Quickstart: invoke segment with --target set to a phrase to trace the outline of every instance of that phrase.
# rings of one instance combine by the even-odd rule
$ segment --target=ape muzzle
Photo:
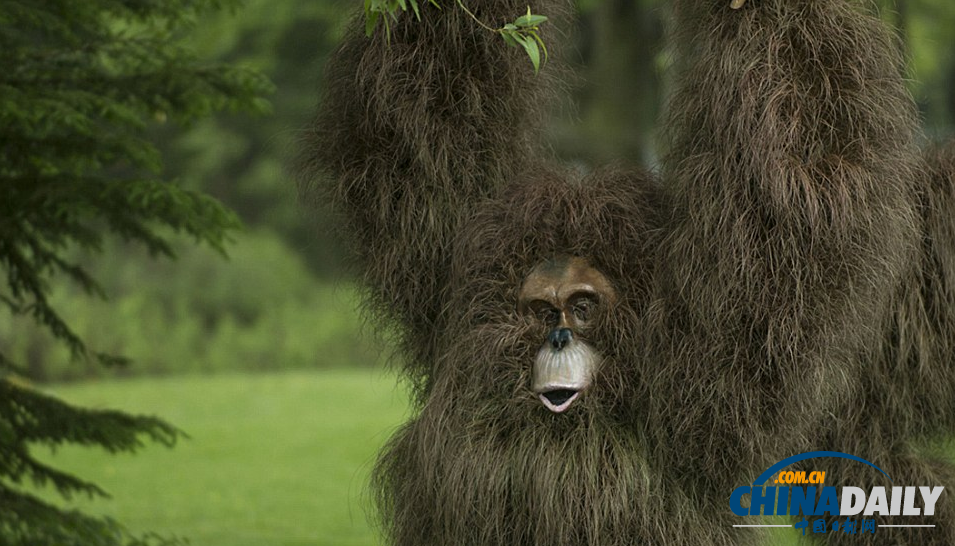
[[[555,330],[540,349],[534,362],[531,388],[545,406],[554,413],[560,413],[568,409],[590,385],[599,360],[597,353],[586,343],[573,339],[572,335]]]

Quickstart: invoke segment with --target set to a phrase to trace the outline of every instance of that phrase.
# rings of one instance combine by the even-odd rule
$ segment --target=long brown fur
[[[857,392],[836,406],[834,413],[838,418],[825,423],[825,430],[815,441],[821,448],[860,455],[880,466],[892,481],[865,466],[845,461],[813,461],[813,470],[827,471],[828,485],[860,487],[867,491],[876,486],[945,486],[932,517],[866,517],[881,525],[937,525],[933,528],[879,528],[876,534],[859,537],[842,533],[832,535],[825,543],[836,545],[859,544],[869,546],[888,544],[955,545],[955,500],[951,496],[955,481],[955,466],[946,454],[955,424],[955,141],[946,146],[928,150],[924,155],[924,178],[920,180],[918,206],[923,233],[918,254],[914,257],[894,295],[893,311],[879,352],[865,360]]]
[[[685,468],[686,473],[722,476],[742,458],[748,468],[760,468],[759,455],[810,446],[811,433],[838,400],[852,394],[866,352],[879,346],[885,332],[891,297],[916,253],[919,241],[916,205],[917,159],[915,110],[901,79],[901,62],[889,32],[877,18],[848,1],[763,0],[734,13],[718,2],[689,0],[673,2],[678,86],[668,107],[669,150],[664,176],[674,195],[674,216],[669,230],[667,272],[659,276],[661,296],[659,323],[649,329],[660,337],[650,347],[649,359],[658,354],[656,390],[672,394],[656,401],[652,418],[668,424],[659,431],[663,459]],[[676,446],[702,445],[689,453]]]
[[[645,172],[600,171],[585,177],[562,171],[541,151],[538,124],[553,83],[549,66],[535,77],[521,51],[507,47],[454,6],[425,9],[420,22],[408,16],[366,38],[359,21],[331,62],[324,104],[304,147],[306,194],[331,198],[343,214],[344,232],[353,237],[371,308],[388,328],[397,329],[405,371],[415,387],[416,415],[389,441],[372,478],[385,531],[393,545],[712,545],[749,543],[757,536],[732,526],[728,495],[778,459],[808,449],[839,449],[884,464],[909,480],[948,480],[946,463],[924,461],[912,446],[954,429],[955,227],[952,218],[955,153],[945,149],[922,158],[915,146],[916,116],[901,79],[902,64],[890,34],[860,3],[848,0],[751,0],[738,12],[722,0],[673,0],[673,35],[677,54],[677,84],[665,120],[669,151],[659,180]],[[564,414],[549,413],[529,389],[531,364],[546,332],[516,311],[518,288],[535,264],[560,255],[585,257],[612,282],[619,297],[586,341],[604,357],[592,387]],[[467,3],[483,21],[498,25],[527,9],[514,0],[482,0]],[[951,538],[955,509],[943,496],[940,536]],[[563,11],[555,1],[531,4],[535,14]]]

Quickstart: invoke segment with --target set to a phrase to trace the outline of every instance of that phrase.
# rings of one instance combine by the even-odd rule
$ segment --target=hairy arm
[[[316,120],[306,136],[303,180],[307,193],[331,199],[342,215],[345,232],[354,239],[359,266],[376,315],[397,326],[410,368],[431,362],[435,329],[440,327],[453,239],[470,207],[508,179],[520,175],[537,152],[535,129],[539,121],[547,69],[537,76],[525,54],[479,24],[451,0],[443,0],[440,10],[422,1],[421,21],[409,13],[392,22],[389,37],[380,23],[371,38],[365,36],[363,20],[356,20],[326,69],[327,88]],[[527,11],[524,0],[471,0],[466,3],[477,19],[497,28]],[[553,1],[544,6],[532,5],[536,13],[554,10]]]
[[[918,411],[906,410],[906,404],[884,404],[894,429],[885,435],[899,442],[915,437],[932,437],[946,435],[955,427],[955,139],[944,145],[931,147],[925,154],[926,177],[920,193],[920,209],[923,227],[920,261],[897,307],[893,327],[897,334],[888,340],[887,359],[867,378],[881,388],[875,394],[911,403]]]
[[[918,244],[915,186],[918,160],[914,142],[916,117],[901,76],[901,60],[888,28],[854,1],[763,0],[733,11],[725,0],[675,0],[673,10],[680,73],[667,121],[669,151],[663,175],[676,203],[667,261],[668,272],[661,284],[669,309],[665,350],[678,363],[660,377],[680,393],[677,400],[660,404],[659,411],[672,413],[671,437],[722,453],[729,464],[757,465],[763,453],[803,448],[809,434],[837,398],[846,397],[866,351],[880,348],[893,296]]]

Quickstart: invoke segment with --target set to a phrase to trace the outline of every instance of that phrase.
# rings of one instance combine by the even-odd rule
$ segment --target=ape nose
[[[563,349],[573,338],[573,335],[571,330],[567,328],[559,328],[551,331],[548,336],[548,340],[554,350],[559,351]]]

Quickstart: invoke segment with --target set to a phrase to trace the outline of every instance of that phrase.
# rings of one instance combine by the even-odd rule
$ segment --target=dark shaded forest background
[[[334,232],[334,216],[326,210],[305,210],[298,201],[290,165],[296,151],[297,134],[309,120],[320,95],[322,68],[358,3],[343,0],[250,0],[240,10],[212,14],[184,39],[203,58],[249,66],[265,73],[276,86],[270,115],[220,114],[186,129],[156,121],[151,131],[164,156],[164,177],[180,180],[186,187],[207,192],[237,212],[247,227],[234,235],[227,261],[210,249],[182,241],[177,262],[153,259],[142,249],[114,239],[101,255],[76,256],[104,286],[109,300],[99,301],[63,279],[52,287],[51,302],[92,349],[132,357],[133,365],[117,370],[70,360],[69,350],[28,319],[0,314],[0,352],[26,366],[33,381],[64,381],[112,374],[133,375],[249,370],[306,369],[372,365],[381,358],[372,336],[362,335],[356,292],[346,272],[347,255]],[[560,56],[574,69],[568,100],[556,107],[545,137],[560,158],[583,167],[610,161],[655,164],[658,156],[654,126],[667,92],[663,0],[579,0],[580,19],[568,35]],[[945,138],[955,132],[955,4],[949,0],[881,0],[884,16],[897,29],[909,61],[911,85],[923,117],[927,141]]]

